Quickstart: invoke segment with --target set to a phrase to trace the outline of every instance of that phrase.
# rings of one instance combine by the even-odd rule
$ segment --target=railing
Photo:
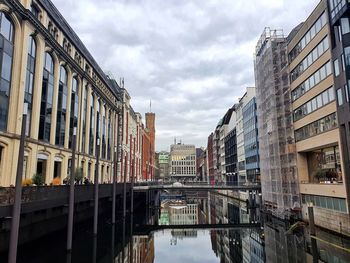
[[[200,187],[209,188],[226,188],[224,187],[230,188],[228,187],[237,188],[251,188],[249,187],[255,188],[260,187],[260,183],[244,182],[245,183],[231,182],[214,182],[200,181],[182,182],[172,181],[162,182],[150,181],[148,182],[138,182],[134,184],[134,187],[138,188],[147,187],[154,188],[152,187],[159,188],[192,188],[190,187],[197,188],[202,188]]]
[[[22,188],[22,203],[26,203],[39,201],[52,200],[61,200],[68,199],[69,195],[69,185],[60,185],[58,186],[27,186]],[[88,199],[93,199],[94,185],[90,184],[91,185],[75,185],[75,197],[76,201],[80,201]],[[8,205],[12,205],[14,203],[15,189],[14,187],[0,187],[0,206]],[[99,194],[100,198],[111,196],[112,192],[112,184],[99,184]],[[129,188],[129,182],[127,186]]]

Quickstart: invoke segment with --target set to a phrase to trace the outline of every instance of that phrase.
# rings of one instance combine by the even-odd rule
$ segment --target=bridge
[[[231,183],[233,182],[211,184],[208,182],[187,182],[183,183],[175,182],[174,183],[170,182],[139,182],[134,184],[133,190],[137,192],[137,191],[158,190],[208,190],[206,191],[213,190],[236,190],[247,191],[260,190],[262,186],[258,183]]]
[[[133,234],[138,235],[143,235],[148,234],[155,231],[162,230],[196,230],[200,229],[217,230],[222,230],[226,229],[231,230],[250,229],[257,228],[261,228],[261,223],[240,223],[236,224],[228,223],[225,223],[221,224],[198,224],[170,225],[147,225],[139,226],[137,225],[134,227]]]

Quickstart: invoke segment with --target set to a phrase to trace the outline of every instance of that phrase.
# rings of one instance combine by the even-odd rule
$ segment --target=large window
[[[38,138],[45,141],[50,142],[51,120],[52,111],[53,95],[54,71],[54,65],[52,57],[49,53],[45,53],[45,62],[43,72],[42,92],[41,97],[40,121],[39,124],[39,134]]]
[[[94,142],[94,129],[95,125],[94,110],[94,97],[91,93],[90,98],[90,124],[89,147],[89,154],[91,155],[93,154]]]
[[[294,101],[299,98],[304,94],[311,89],[316,85],[323,80],[332,73],[330,61],[329,61],[320,68],[312,75],[292,91],[292,100]]]
[[[329,0],[329,6],[331,17],[332,18],[334,18],[339,11],[340,11],[343,6],[345,6],[347,1],[343,0]]]
[[[346,200],[343,198],[329,197],[325,196],[311,195],[306,195],[302,194],[302,203],[305,204],[309,203],[313,203],[314,206],[338,211],[347,213],[346,203]]]
[[[73,147],[72,146],[72,140],[73,136],[74,128],[76,128],[78,123],[78,111],[79,107],[78,88],[78,82],[76,78],[73,78],[72,82],[71,101],[70,123],[69,136],[69,148]]]
[[[86,125],[87,107],[87,85],[83,90],[83,117],[82,134],[82,147],[81,151],[84,152],[85,152],[85,148],[86,142],[85,144],[86,129]]]
[[[337,59],[333,61],[334,67],[334,72],[335,76],[338,76],[340,74],[340,70],[339,63],[338,59]]]
[[[65,134],[66,118],[67,118],[66,114],[67,106],[67,96],[68,92],[67,83],[67,74],[66,70],[62,65],[60,68],[60,73],[59,86],[58,95],[57,114],[56,133],[55,140],[55,144],[60,146],[64,146]]]
[[[296,45],[289,54],[289,62],[292,62],[300,53],[306,46],[317,34],[323,27],[327,23],[327,19],[326,12],[324,12],[311,27],[305,34],[302,38]]]
[[[28,46],[27,66],[26,77],[25,91],[24,98],[24,102],[28,104],[28,112],[27,117],[26,128],[25,132],[27,136],[29,136],[31,125],[31,118],[33,97],[34,81],[35,65],[36,49],[36,45],[33,37],[31,36],[29,37]]]
[[[14,31],[12,23],[4,13],[0,12],[0,73],[1,71],[0,80],[0,131],[5,131],[7,128],[8,111],[9,107],[10,87],[11,83],[12,63],[13,49],[14,45],[13,40]]]
[[[309,101],[302,105],[293,112],[294,121],[297,121],[309,114],[326,105],[334,100],[334,91],[333,87],[331,87]]]
[[[340,89],[337,89],[337,98],[338,106],[344,105],[343,104],[343,99],[342,88],[338,88]]]
[[[308,138],[331,130],[337,127],[338,126],[336,112],[325,117],[307,125],[295,131],[295,137],[296,141],[300,141]]]
[[[106,116],[107,112],[106,111],[106,107],[102,107],[104,108],[104,114],[102,118],[102,158],[105,159],[106,157]]]
[[[328,37],[325,37],[306,57],[292,70],[290,74],[291,82],[292,82],[300,76],[307,68],[311,66],[313,62],[315,62],[324,52],[328,50],[329,46],[329,42]]]

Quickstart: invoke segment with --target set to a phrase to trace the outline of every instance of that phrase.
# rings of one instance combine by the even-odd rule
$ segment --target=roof
[[[119,99],[117,95],[118,91],[114,86],[109,85],[108,77],[106,75],[95,60],[83,43],[62,15],[50,0],[37,0],[46,10],[55,23],[56,23],[64,33],[67,38],[72,42],[78,51],[82,53],[82,54],[88,62],[94,69],[98,74],[99,76],[117,97]]]

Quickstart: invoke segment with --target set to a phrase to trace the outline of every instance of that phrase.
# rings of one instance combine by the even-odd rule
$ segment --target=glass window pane
[[[329,91],[328,96],[329,94],[329,101],[331,101],[335,99],[334,94],[334,88],[331,88]]]
[[[337,59],[333,61],[334,65],[334,72],[335,76],[338,76],[340,74],[339,65],[338,59]]]
[[[332,198],[333,200],[333,209],[339,211],[340,209],[339,199],[337,198]]]
[[[12,59],[8,54],[4,53],[3,54],[3,59],[2,64],[1,77],[6,80],[9,81],[11,80],[11,71]]]
[[[340,87],[337,91],[337,98],[338,104],[339,106],[343,105],[343,99],[342,90]]]
[[[349,19],[347,18],[341,18],[341,25],[342,33],[345,34],[349,33],[350,32]]]
[[[12,42],[12,25],[11,23],[4,14],[5,13],[1,13],[1,26],[0,31],[1,35],[3,35],[8,41]]]

